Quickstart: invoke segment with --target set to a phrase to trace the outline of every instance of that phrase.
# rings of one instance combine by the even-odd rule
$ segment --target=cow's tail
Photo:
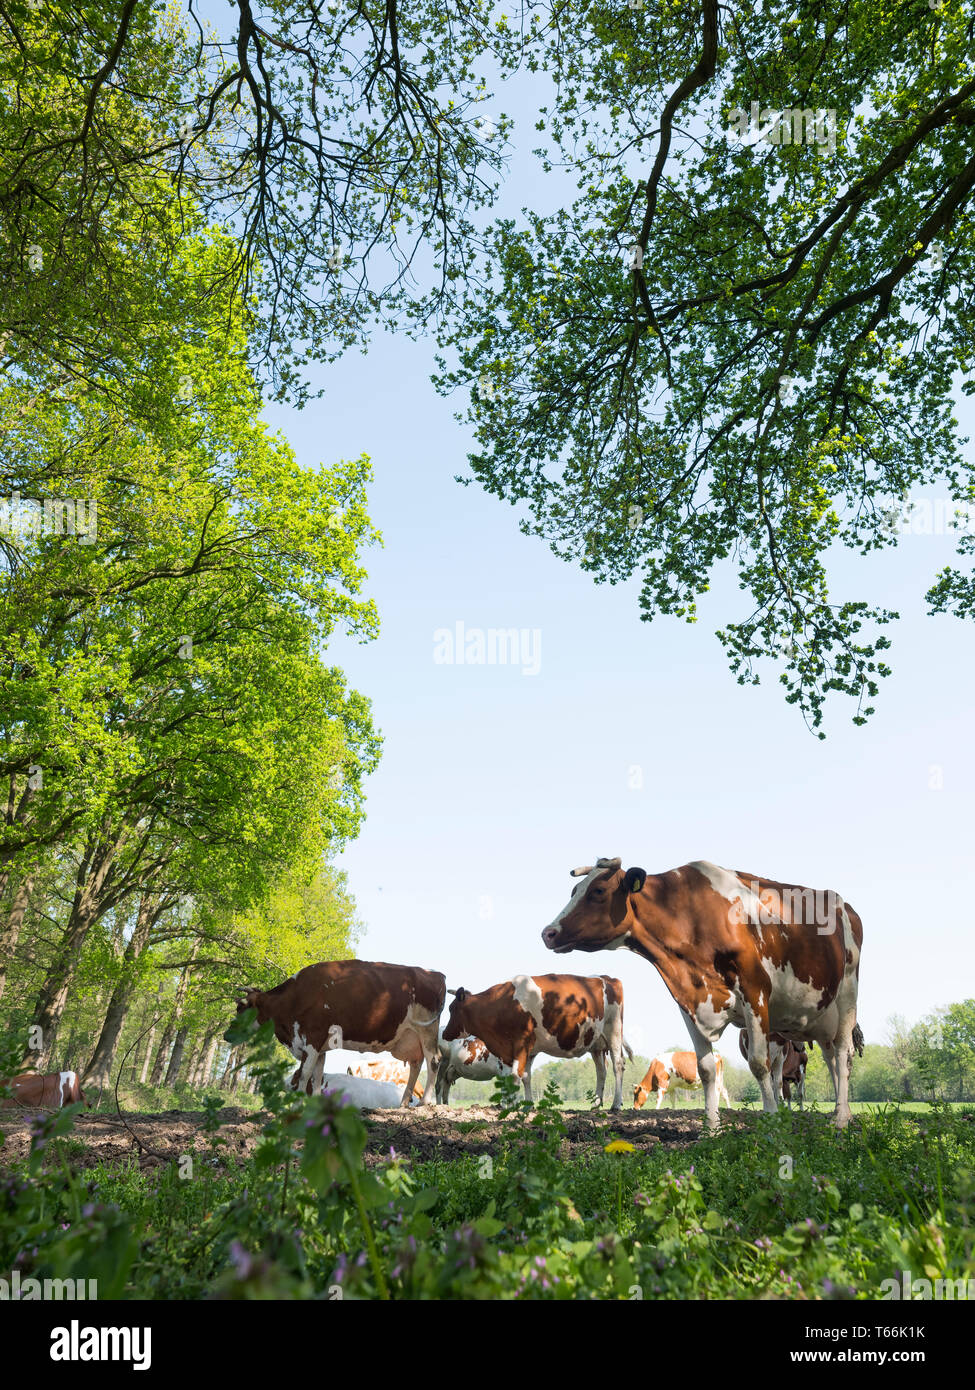
[[[855,1024],[853,1029],[852,1038],[852,1043],[858,1055],[862,1058],[864,1050],[864,1036],[858,1024]]]
[[[622,1045],[628,1059],[632,1061],[634,1057],[633,1051],[624,1036],[621,1035],[622,1039]]]

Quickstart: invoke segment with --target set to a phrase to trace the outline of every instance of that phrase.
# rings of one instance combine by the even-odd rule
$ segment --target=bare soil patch
[[[420,1161],[483,1154],[495,1155],[508,1140],[512,1119],[501,1120],[496,1106],[456,1108],[435,1106],[400,1110],[363,1111],[368,1131],[366,1162],[379,1163],[393,1148],[397,1154]],[[67,1143],[69,1167],[85,1170],[101,1162],[151,1169],[187,1154],[206,1156],[210,1151],[200,1111],[170,1111],[158,1113],[125,1112],[125,1122],[116,1115],[91,1114],[79,1116]],[[625,1139],[639,1150],[688,1148],[701,1136],[702,1112],[678,1110],[651,1112],[628,1110],[620,1113],[563,1111],[566,1134],[562,1148],[566,1158],[597,1153],[614,1138]],[[262,1113],[228,1106],[220,1112],[222,1145],[218,1150],[221,1164],[233,1165],[247,1158],[260,1140]],[[0,1111],[0,1132],[6,1141],[0,1146],[0,1169],[25,1158],[30,1148],[28,1112]],[[751,1121],[747,1112],[722,1112],[722,1121],[745,1127]]]

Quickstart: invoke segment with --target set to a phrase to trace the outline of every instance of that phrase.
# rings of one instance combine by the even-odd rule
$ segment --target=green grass
[[[361,1165],[366,1131],[359,1114],[333,1097],[294,1097],[268,1071],[261,1102],[269,1116],[259,1149],[239,1169],[224,1163],[217,1113],[227,1097],[212,1095],[203,1114],[210,1152],[151,1171],[103,1166],[73,1175],[72,1115],[64,1111],[37,1122],[32,1157],[0,1183],[0,1266],[40,1277],[98,1278],[100,1297],[161,1298],[490,1298],[878,1298],[886,1277],[975,1278],[969,1237],[975,1192],[975,1129],[970,1108],[911,1104],[881,1108],[862,1103],[858,1124],[838,1134],[822,1112],[758,1114],[745,1130],[726,1128],[680,1152],[660,1148],[607,1153],[608,1132],[584,1156],[565,1157],[561,1108],[549,1092],[530,1115],[501,1086],[499,1096],[512,1120],[490,1160],[472,1156],[410,1164],[392,1154],[378,1170]]]

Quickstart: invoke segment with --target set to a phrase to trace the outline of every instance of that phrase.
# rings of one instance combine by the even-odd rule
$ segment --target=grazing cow
[[[0,1109],[21,1106],[58,1109],[68,1104],[81,1102],[90,1110],[90,1106],[82,1090],[77,1073],[68,1070],[44,1075],[29,1074],[0,1083],[13,1089],[14,1096],[0,1100]]]
[[[801,1109],[805,1098],[805,1073],[808,1060],[805,1044],[784,1039],[779,1035],[773,1034],[770,1039],[770,1057],[773,1088],[777,1102],[783,1098],[791,1106],[791,1086],[795,1085],[797,1099]],[[749,1062],[749,1052],[746,1032],[742,1030],[739,1035],[739,1046],[743,1057]]]
[[[657,1110],[671,1087],[695,1090],[703,1088],[695,1053],[690,1051],[675,1051],[656,1056],[652,1061],[642,1081],[634,1087],[634,1108],[641,1108],[654,1090],[658,1093]],[[716,1079],[719,1096],[730,1109],[731,1102],[723,1080],[723,1058],[719,1055],[715,1058],[717,1070]]]
[[[339,1092],[360,1109],[396,1108],[400,1106],[401,1092],[400,1085],[356,1074],[324,1073],[322,1081],[322,1091]]]
[[[387,1051],[410,1066],[401,1104],[407,1108],[423,1061],[427,1067],[427,1080],[421,1103],[431,1102],[438,1064],[438,1025],[445,999],[446,981],[441,972],[384,963],[349,960],[310,965],[268,992],[247,988],[237,1002],[237,1013],[254,1007],[260,1024],[271,1018],[276,1036],[300,1062],[291,1081],[292,1088],[305,1090],[308,1095],[321,1088],[326,1052],[334,1047],[364,1052]]]
[[[438,1103],[448,1104],[450,1088],[458,1078],[480,1081],[493,1080],[500,1075],[516,1073],[513,1065],[508,1066],[497,1056],[491,1053],[481,1038],[465,1033],[447,1042],[441,1032],[440,1039],[440,1063],[436,1086],[436,1096]]]
[[[794,1041],[814,1041],[822,1048],[836,1094],[835,1124],[843,1128],[850,1119],[848,1091],[855,1028],[862,925],[859,916],[838,894],[801,888],[699,861],[653,876],[637,866],[623,871],[619,857],[571,871],[581,881],[541,938],[556,953],[626,948],[653,963],[682,1012],[696,1053],[705,1089],[705,1124],[711,1128],[719,1123],[714,1047],[728,1024],[747,1029],[750,1067],[760,1084],[765,1111],[777,1109],[770,1073],[770,1037],[774,1032]]]
[[[462,1039],[479,1041],[501,1069],[522,1078],[526,1099],[532,1103],[531,1068],[534,1057],[541,1053],[567,1059],[591,1052],[596,1068],[597,1105],[603,1103],[607,1053],[611,1056],[615,1079],[613,1111],[622,1107],[623,1050],[633,1056],[622,1035],[623,993],[621,982],[608,976],[592,977],[552,974],[534,977],[521,974],[474,995],[462,988],[455,991],[441,1045]]]

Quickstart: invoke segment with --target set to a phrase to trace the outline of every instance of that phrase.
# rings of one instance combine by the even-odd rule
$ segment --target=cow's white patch
[[[749,886],[743,884],[735,873],[707,861],[696,861],[689,865],[705,877],[715,891],[731,905],[739,900],[745,918],[760,931],[761,923],[772,921],[779,922],[779,918],[770,912],[767,906],[761,902],[758,894]]]
[[[837,1017],[835,1001],[823,1008],[824,991],[797,977],[791,964],[787,962],[781,966],[776,966],[766,959],[763,963],[771,981],[768,1009],[769,1029],[800,1040],[829,1041],[835,1036]]]
[[[715,1006],[714,997],[709,995],[697,1005],[694,1011],[694,1017],[702,1033],[709,1038],[717,1038],[728,1023],[733,1021],[731,1015],[732,1011],[730,1007],[731,1001],[719,1007]]]

